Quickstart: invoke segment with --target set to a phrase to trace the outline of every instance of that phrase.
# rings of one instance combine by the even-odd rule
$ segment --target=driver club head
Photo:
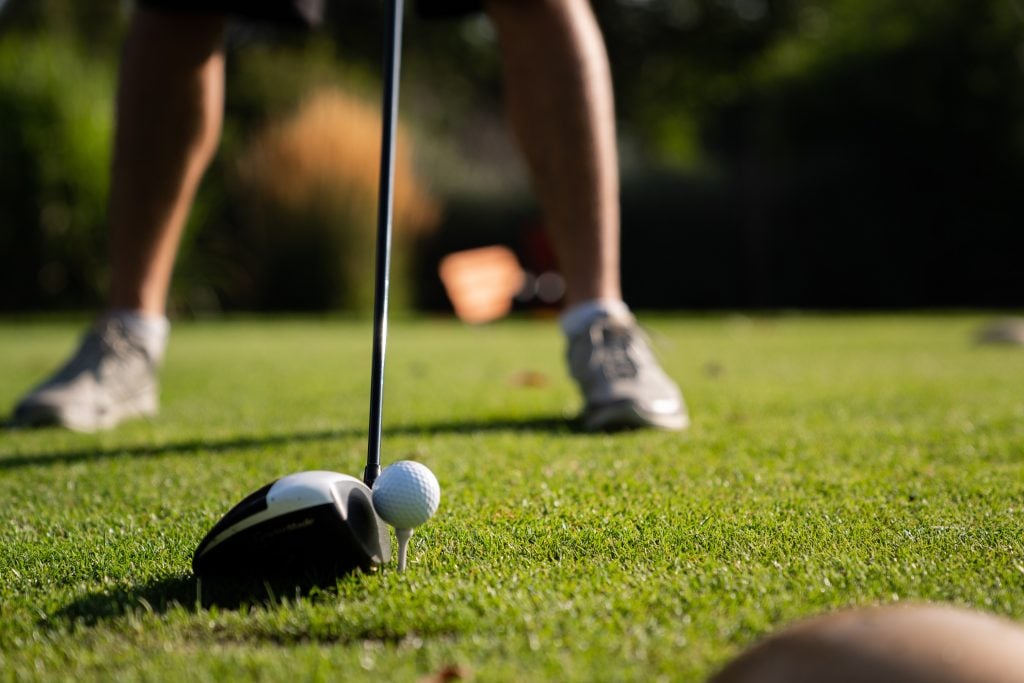
[[[356,570],[371,571],[390,560],[391,544],[387,526],[377,515],[373,507],[370,488],[354,477],[329,471],[307,471],[280,478],[254,492],[235,505],[207,534],[195,551],[192,564],[194,573],[200,577],[245,578],[305,578],[330,579]]]

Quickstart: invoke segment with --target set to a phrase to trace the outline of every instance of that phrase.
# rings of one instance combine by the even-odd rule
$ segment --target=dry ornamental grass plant
[[[262,279],[275,307],[311,308],[315,307],[365,309],[372,299],[372,271],[380,161],[381,117],[379,107],[334,88],[313,92],[289,118],[272,123],[257,133],[238,159],[236,168],[246,206],[246,228],[255,240],[249,246],[258,252],[257,279]],[[437,226],[441,207],[416,175],[408,132],[399,125],[394,169],[395,181],[393,266],[400,282],[412,238]],[[283,289],[295,284],[298,291],[282,294]],[[312,267],[325,269],[324,273],[309,272]]]

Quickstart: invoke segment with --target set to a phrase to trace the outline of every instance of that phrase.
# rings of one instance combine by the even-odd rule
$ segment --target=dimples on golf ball
[[[440,501],[440,487],[434,474],[425,466],[417,462],[409,461],[398,461],[385,468],[374,483],[372,491],[372,501],[377,514],[387,523],[398,529],[411,529],[424,523],[436,512]]]

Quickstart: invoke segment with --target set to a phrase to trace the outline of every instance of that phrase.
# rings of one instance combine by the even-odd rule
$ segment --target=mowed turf
[[[208,528],[241,497],[277,476],[308,469],[362,472],[368,407],[370,325],[367,321],[266,319],[176,324],[164,375],[162,416],[105,434],[81,435],[54,430],[0,433],[0,676],[6,679],[263,681],[414,680],[452,665],[478,681],[701,680],[757,638],[797,618],[844,606],[911,601],[944,601],[1024,619],[1024,348],[973,347],[970,337],[982,315],[840,317],[643,317],[667,368],[682,384],[695,422],[687,433],[578,434],[567,421],[579,404],[564,370],[562,339],[551,321],[517,320],[474,329],[446,320],[397,320],[391,327],[385,396],[384,460],[416,459],[434,469],[443,489],[438,515],[414,535],[409,572],[346,577],[333,588],[298,597],[285,591],[240,603],[210,605],[190,575],[191,553]],[[72,347],[79,328],[71,323],[0,323],[0,405],[5,409]]]

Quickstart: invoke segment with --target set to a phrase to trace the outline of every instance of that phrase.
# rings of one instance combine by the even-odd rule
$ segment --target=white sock
[[[575,305],[565,310],[560,317],[560,325],[566,336],[573,336],[582,332],[588,328],[594,320],[600,317],[621,318],[631,318],[630,308],[622,301],[617,299],[591,299]]]
[[[161,315],[150,315],[127,309],[116,309],[110,312],[110,316],[117,319],[123,323],[126,329],[146,350],[149,355],[159,363],[163,358],[168,340],[170,324],[167,318]]]

